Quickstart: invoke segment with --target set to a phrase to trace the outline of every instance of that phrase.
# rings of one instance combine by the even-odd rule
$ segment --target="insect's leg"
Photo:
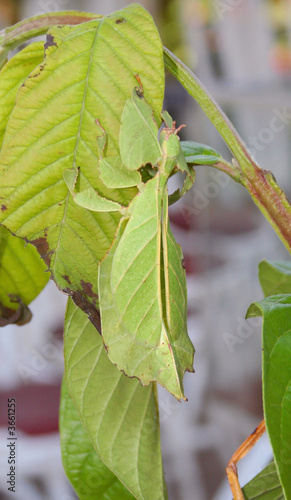
[[[234,500],[244,500],[244,498],[239,482],[237,471],[237,462],[245,456],[249,452],[259,439],[264,433],[266,429],[265,425],[265,421],[263,420],[254,431],[242,444],[236,451],[229,462],[226,468],[226,472],[233,496]]]
[[[142,97],[143,95],[143,87],[142,83],[138,74],[135,74],[134,76],[138,82],[139,84],[139,89],[137,86],[136,90],[139,96]]]

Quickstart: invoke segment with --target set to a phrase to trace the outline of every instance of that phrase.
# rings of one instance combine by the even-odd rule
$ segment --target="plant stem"
[[[198,103],[221,135],[237,161],[237,168],[232,171],[222,163],[215,167],[224,171],[233,178],[236,171],[236,175],[240,170],[240,175],[236,180],[243,184],[249,192],[253,200],[270,223],[279,237],[291,254],[291,206],[285,194],[278,185],[273,175],[270,171],[262,170],[255,161],[237,132],[225,114],[216,102],[208,93],[196,76],[173,54],[164,46],[164,60],[166,68],[172,73],[188,92]]]

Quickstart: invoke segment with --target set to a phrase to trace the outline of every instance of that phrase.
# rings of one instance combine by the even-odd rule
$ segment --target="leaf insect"
[[[193,371],[193,361],[194,349],[187,332],[187,305],[185,272],[182,265],[182,252],[169,227],[167,182],[174,169],[178,169],[187,174],[193,184],[193,172],[191,173],[181,150],[175,124],[167,113],[163,114],[166,124],[158,139],[158,127],[154,120],[152,111],[142,95],[134,89],[131,98],[127,102],[123,111],[120,133],[120,149],[121,165],[134,174],[143,166],[151,164],[157,173],[149,182],[138,184],[139,192],[126,209],[121,212],[123,216],[120,222],[115,239],[109,251],[99,266],[99,288],[102,336],[109,357],[114,364],[127,375],[138,378],[144,386],[155,380],[162,385],[178,399],[185,398],[183,390],[183,376],[185,371]],[[105,164],[101,163],[101,174],[105,180],[103,169]]]
[[[97,139],[100,159],[98,168],[101,180],[110,189],[137,186],[138,191],[128,207],[123,207],[114,201],[101,197],[91,186],[82,191],[78,190],[79,169],[69,169],[64,172],[64,179],[76,203],[90,210],[99,211],[119,211],[122,216],[113,242],[108,252],[99,265],[98,285],[99,289],[102,336],[109,357],[114,364],[127,375],[138,378],[144,386],[156,380],[178,399],[185,399],[183,388],[183,378],[185,371],[193,371],[194,348],[187,333],[187,300],[185,271],[182,264],[182,252],[169,227],[168,206],[172,201],[168,194],[167,184],[169,177],[179,170],[187,175],[181,191],[174,192],[174,202],[192,186],[195,176],[193,169],[189,169],[181,148],[178,133],[182,127],[176,128],[175,123],[166,111],[161,114],[165,124],[158,137],[158,128],[151,108],[144,98],[142,86],[134,88],[131,96],[126,102],[122,115],[119,140],[120,156],[103,156],[106,139],[106,133],[97,121],[103,132]],[[150,165],[153,175],[146,183],[142,182],[141,169]]]

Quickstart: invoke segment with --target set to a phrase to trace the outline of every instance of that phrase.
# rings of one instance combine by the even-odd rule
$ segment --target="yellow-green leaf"
[[[24,48],[9,60],[0,72],[0,147],[1,147],[7,123],[11,112],[15,103],[16,95],[19,88],[32,70],[39,64],[41,63],[44,57],[44,48],[42,42],[35,42]]]
[[[90,21],[81,25],[51,28],[47,37],[45,61],[31,73],[17,93],[17,101],[9,121],[0,157],[0,172],[1,178],[0,199],[5,208],[0,215],[0,221],[15,234],[33,243],[45,261],[59,287],[73,296],[74,300],[89,314],[92,320],[97,321],[96,308],[98,300],[97,279],[98,262],[104,256],[112,241],[120,218],[119,214],[92,212],[76,204],[63,178],[64,169],[78,168],[80,173],[80,190],[95,189],[100,196],[126,206],[137,192],[136,188],[120,189],[110,189],[102,182],[98,169],[99,155],[96,137],[101,135],[99,123],[107,135],[108,140],[103,157],[119,155],[119,133],[122,111],[137,81],[135,75],[139,75],[143,85],[145,97],[153,110],[157,121],[161,111],[164,91],[164,71],[162,46],[159,35],[150,15],[139,5],[133,4],[100,20]]]
[[[24,241],[16,237],[11,235],[9,231],[3,227],[0,227],[0,326],[5,326],[11,323],[23,324],[29,321],[31,317],[31,313],[27,307],[41,291],[48,281],[49,275],[45,271],[46,267],[33,246],[29,244],[26,246]]]

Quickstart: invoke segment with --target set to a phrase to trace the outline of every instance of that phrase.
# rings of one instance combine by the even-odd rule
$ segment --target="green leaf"
[[[258,303],[253,304],[248,310],[247,317],[263,315],[263,399],[265,420],[267,429],[273,450],[275,461],[285,496],[287,500],[291,499],[291,476],[290,472],[291,462],[291,351],[291,295],[278,295],[269,297]]]
[[[275,464],[276,463],[272,462],[266,467],[254,478],[243,488],[243,492],[245,500],[284,500],[284,496],[276,468]]]
[[[286,294],[291,293],[291,262],[284,262],[274,261],[270,262],[266,261],[262,261],[259,265],[259,280],[265,296],[280,294]]]
[[[16,235],[34,244],[45,261],[60,289],[73,296],[74,300],[98,323],[96,309],[98,298],[97,282],[98,262],[104,256],[112,241],[120,218],[118,213],[92,212],[79,206],[75,203],[63,178],[64,169],[80,168],[79,192],[91,188],[101,196],[122,205],[127,205],[137,192],[136,188],[120,189],[108,189],[100,178],[98,167],[99,157],[97,137],[101,134],[100,123],[108,138],[104,156],[119,156],[119,134],[122,110],[136,83],[135,75],[137,71],[143,84],[145,98],[154,111],[157,121],[162,107],[164,84],[164,72],[162,46],[157,30],[150,15],[139,5],[133,4],[128,7],[96,21],[90,21],[82,25],[51,28],[47,37],[45,61],[32,72],[17,93],[17,101],[8,123],[0,157],[0,172],[1,178],[0,199],[5,208],[0,215],[0,221]]]
[[[101,262],[99,272],[100,307],[101,313],[102,335],[109,358],[117,367],[128,375],[138,377],[144,386],[155,380],[162,385],[178,399],[185,398],[183,392],[183,377],[185,370],[193,371],[193,358],[194,350],[187,333],[187,308],[185,272],[182,266],[182,253],[169,228],[167,217],[167,205],[165,205],[162,223],[162,201],[167,199],[167,190],[164,191],[166,179],[159,172],[155,178],[147,182],[142,192],[136,196],[129,207],[127,216],[122,219],[114,242],[108,254]]]
[[[77,493],[80,500],[129,500],[134,498],[131,494],[110,470],[106,467],[97,454],[87,433],[81,422],[78,412],[71,397],[68,392],[65,381],[63,380],[61,393],[60,412],[60,428],[62,459],[66,473]]]
[[[1,147],[6,127],[9,117],[15,103],[16,95],[19,88],[24,81],[37,65],[41,63],[44,57],[44,47],[42,42],[37,42],[29,45],[19,52],[6,63],[0,73],[0,104],[1,102],[0,111],[0,149]]]
[[[214,149],[206,145],[191,141],[181,141],[181,147],[187,163],[192,165],[194,164],[207,165],[211,165],[220,161],[222,156]]]
[[[160,441],[156,385],[151,383],[147,388],[141,386],[138,380],[128,378],[111,363],[104,349],[102,340],[84,313],[69,300],[65,320],[64,341],[66,385],[80,415],[83,424],[97,453],[107,467],[113,472],[135,497],[141,500],[158,500],[167,498],[164,485]]]
[[[136,170],[148,163],[155,165],[162,156],[158,140],[158,127],[153,115],[153,111],[149,105],[145,100],[143,95],[137,89],[133,89],[132,98],[127,100],[122,115],[122,121],[120,131],[120,152],[122,161],[129,170]]]
[[[27,323],[31,318],[31,314],[29,310],[26,306],[35,299],[48,282],[49,276],[45,271],[45,266],[34,247],[30,245],[25,245],[24,241],[11,235],[9,231],[3,227],[0,227],[0,326],[5,326],[12,323],[23,324]]]

